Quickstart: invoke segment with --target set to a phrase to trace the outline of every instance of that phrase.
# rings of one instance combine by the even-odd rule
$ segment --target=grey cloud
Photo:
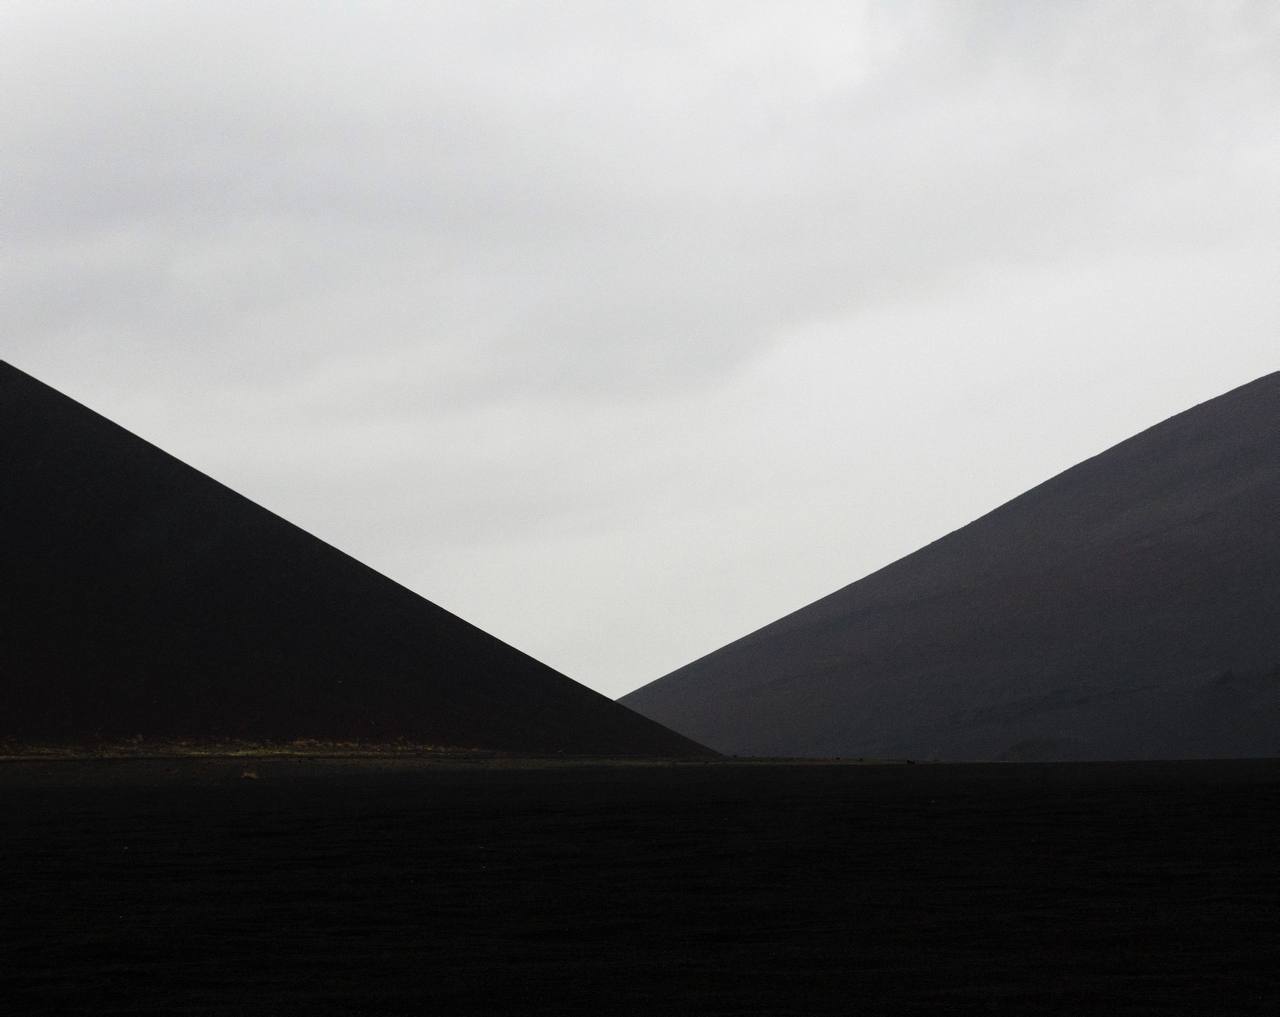
[[[1269,366],[1277,312],[1262,290],[1276,265],[1280,25],[1272,3],[733,3],[9,4],[1,18],[10,49],[1,89],[0,309],[7,356],[529,649],[616,692],[857,575],[1103,442]],[[981,477],[958,470],[944,493],[928,481],[930,457],[954,457],[989,426],[1031,428],[1043,452],[1008,450]],[[518,589],[535,574],[548,586],[533,616]],[[839,531],[840,508],[860,516],[859,537]],[[1028,390],[1053,412],[1029,417]],[[1139,393],[1121,415],[1123,385]]]

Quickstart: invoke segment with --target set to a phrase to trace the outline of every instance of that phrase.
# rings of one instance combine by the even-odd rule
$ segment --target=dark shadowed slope
[[[949,536],[629,695],[622,702],[721,751],[741,754],[828,755],[966,759],[1019,758],[1156,758],[1280,754],[1280,374],[1272,374],[1171,419],[1065,472]]]
[[[698,755],[705,749],[590,691],[418,596],[21,372],[0,363],[0,738],[65,740],[118,737],[408,739],[421,743],[515,751],[616,755]]]

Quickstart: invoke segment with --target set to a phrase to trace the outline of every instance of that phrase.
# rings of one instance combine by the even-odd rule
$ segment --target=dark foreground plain
[[[521,761],[282,759],[0,762],[4,920],[0,925],[0,995],[11,1013],[272,1015],[545,1014],[1276,1014],[1280,1009],[1280,761],[1090,764],[886,765],[726,762],[664,764]]]

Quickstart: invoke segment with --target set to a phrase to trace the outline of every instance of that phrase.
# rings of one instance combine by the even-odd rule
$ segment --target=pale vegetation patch
[[[0,759],[79,759],[179,757],[185,758],[342,757],[402,757],[476,755],[480,750],[405,741],[373,742],[350,740],[296,739],[284,741],[181,739],[150,739],[137,736],[127,739],[75,742],[0,740]]]

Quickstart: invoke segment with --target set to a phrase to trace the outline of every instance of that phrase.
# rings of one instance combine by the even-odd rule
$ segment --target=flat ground
[[[1119,764],[888,765],[725,763],[658,765],[489,760],[239,758],[0,762],[0,995],[13,1013],[274,1015],[666,1014],[1274,1014],[1280,1011],[1280,761]]]

